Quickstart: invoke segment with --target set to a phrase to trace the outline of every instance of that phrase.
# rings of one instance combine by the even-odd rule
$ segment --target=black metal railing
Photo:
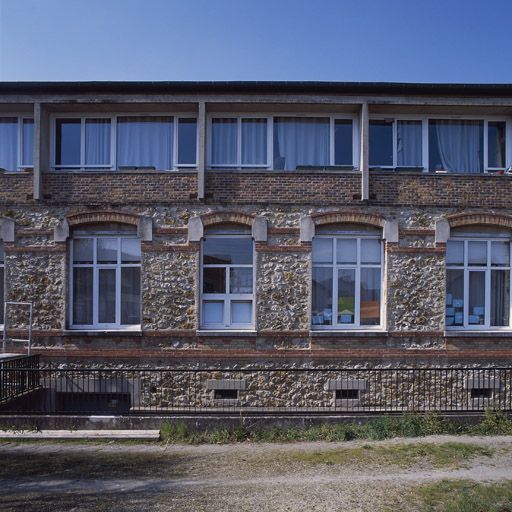
[[[0,404],[3,404],[32,391],[40,386],[39,381],[40,375],[38,371],[40,358],[39,355],[26,356],[22,355],[18,357],[12,357],[8,359],[0,359]]]
[[[90,414],[245,413],[251,414],[326,413],[394,413],[435,411],[442,412],[460,412],[483,411],[489,407],[512,412],[512,368],[339,369],[335,368],[311,369],[282,368],[276,369],[263,368],[238,370],[226,369],[72,369],[25,367],[21,368],[0,368],[0,379],[2,390],[0,413]]]

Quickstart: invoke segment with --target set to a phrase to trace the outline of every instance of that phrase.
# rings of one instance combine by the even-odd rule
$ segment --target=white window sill
[[[142,336],[142,331],[139,325],[137,328],[113,329],[69,329],[63,331],[64,335],[69,336],[69,335],[92,336],[100,336],[104,335],[123,336],[123,335],[130,336]]]
[[[334,337],[332,336],[340,337],[371,337],[373,336],[378,337],[387,336],[388,331],[383,329],[361,330],[351,329],[353,330],[337,330],[324,329],[320,330],[310,330],[310,337]]]
[[[225,337],[236,336],[256,336],[257,332],[254,330],[231,330],[227,329],[223,330],[212,330],[202,329],[196,331],[196,335],[199,336]]]

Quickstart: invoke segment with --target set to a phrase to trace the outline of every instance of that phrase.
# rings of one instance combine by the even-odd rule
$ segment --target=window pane
[[[73,323],[76,325],[93,325],[93,268],[74,268],[73,273]]]
[[[446,307],[446,326],[462,326],[464,321],[464,270],[447,270],[447,284]]]
[[[493,270],[491,273],[491,316],[490,320],[491,326],[509,326],[510,322],[509,318],[510,312],[510,271],[506,270]]]
[[[121,324],[126,325],[135,325],[140,324],[140,303],[141,291],[140,268],[136,267],[126,267],[121,269]]]
[[[5,253],[4,252],[3,244],[0,241],[0,265],[4,264]]]
[[[369,162],[370,166],[393,166],[393,124],[391,121],[377,120],[371,120],[369,123]]]
[[[464,265],[464,242],[460,241],[448,241],[447,243],[446,260],[447,265]]]
[[[23,139],[22,160],[21,164],[25,166],[33,166],[34,142],[34,136],[33,132],[34,122],[32,119],[23,119]]]
[[[505,140],[506,134],[506,122],[494,122],[488,121],[488,166],[492,168],[504,168],[506,165],[506,154],[505,156],[506,146]]]
[[[178,164],[184,165],[196,163],[196,154],[197,132],[197,123],[196,119],[179,119],[178,130]]]
[[[83,239],[77,239],[73,240],[73,259],[74,263],[81,264],[93,264],[93,245],[94,239],[85,238]]]
[[[449,172],[470,173],[477,173],[483,171],[483,121],[438,120],[429,120],[429,170],[444,170]]]
[[[355,264],[357,261],[357,239],[337,239],[337,263],[351,263]]]
[[[252,239],[248,238],[220,238],[211,237],[205,239],[203,243],[203,260],[204,264],[253,264],[253,246]]]
[[[487,242],[473,242],[469,241],[468,244],[468,265],[487,265]]]
[[[313,270],[312,283],[313,287],[312,294],[312,325],[332,325],[332,314],[333,316],[332,301],[333,273],[331,268],[314,267]]]
[[[352,120],[346,119],[348,120],[335,120],[334,134],[335,156],[335,165],[353,165],[353,133]]]
[[[231,301],[231,322],[234,324],[248,324],[252,323],[252,301]]]
[[[485,272],[469,272],[469,301],[468,324],[479,324],[481,325],[485,323]]]
[[[380,298],[381,276],[381,270],[378,268],[361,268],[360,306],[360,321],[361,325],[380,325]]]
[[[112,324],[116,322],[116,270],[112,269],[99,270],[98,280],[99,278],[99,298],[98,305],[99,323]]]
[[[237,119],[212,119],[212,161],[212,165],[235,165],[237,162]]]
[[[247,165],[251,164],[260,165],[267,164],[267,119],[242,119],[241,123],[242,137],[242,164]]]
[[[274,122],[274,169],[280,169],[293,170],[301,166],[324,166],[329,165],[330,131],[330,120],[326,118],[297,118],[275,117]]]
[[[252,293],[253,289],[253,269],[244,267],[245,268],[230,268],[230,293],[248,294]]]
[[[110,119],[87,119],[85,122],[85,165],[110,165],[111,143],[111,123]]]
[[[381,244],[379,240],[375,239],[361,239],[361,263],[366,264],[381,264]]]
[[[140,262],[141,258],[141,254],[140,239],[121,239],[121,259],[122,263],[136,263]]]
[[[328,238],[314,238],[312,245],[312,258],[314,263],[332,263],[333,259],[333,240]]]
[[[355,269],[338,269],[338,323],[343,324],[353,324],[355,321]]]
[[[203,324],[219,324],[224,323],[224,301],[203,301]]]
[[[510,242],[491,242],[491,264],[494,266],[510,266],[510,253],[509,255],[510,247]]]
[[[226,293],[226,268],[203,268],[203,293]]]
[[[4,267],[0,267],[0,324],[3,324],[4,320],[3,316],[4,314]]]
[[[173,117],[146,116],[148,117],[119,117],[117,124],[117,164],[119,168],[130,167],[143,167],[162,170],[171,169],[173,165],[172,160],[173,122]]]
[[[18,135],[18,129],[17,118],[0,118],[0,169],[4,169],[10,171],[16,171],[17,169]]]
[[[397,166],[422,166],[422,125],[421,121],[397,121]]]
[[[98,238],[97,243],[97,262],[103,264],[113,264],[117,263],[118,249],[118,238]]]
[[[57,166],[76,165],[80,165],[81,137],[81,123],[80,119],[56,119],[56,146],[55,157]]]

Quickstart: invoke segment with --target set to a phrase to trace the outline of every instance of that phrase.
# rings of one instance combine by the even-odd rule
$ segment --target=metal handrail
[[[32,332],[33,306],[33,302],[7,301],[4,303],[3,322],[4,320],[3,333],[3,342],[2,349],[5,354],[7,349],[7,345],[8,341],[15,343],[27,343],[27,355],[31,356]],[[27,306],[29,310],[28,339],[12,338],[9,339],[7,334],[8,330],[8,306]]]

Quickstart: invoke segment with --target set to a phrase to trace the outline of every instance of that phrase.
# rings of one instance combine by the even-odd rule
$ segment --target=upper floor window
[[[249,231],[237,226],[227,226],[226,229],[209,229],[202,243],[202,277],[201,310],[201,327],[208,329],[250,329],[254,327],[254,243]]]
[[[467,232],[454,236],[447,242],[446,264],[447,268],[446,299],[446,325],[448,329],[452,328],[467,329],[484,329],[506,327],[510,327],[510,270],[511,266],[510,253],[510,238],[505,234],[497,233],[471,233]]]
[[[33,130],[34,123],[32,118],[22,116],[12,117],[0,117],[0,168],[9,171],[16,171],[22,168],[33,167],[33,149],[34,145]]]
[[[373,328],[381,326],[382,245],[380,235],[377,231],[362,232],[357,230],[344,229],[339,231],[332,231],[318,234],[313,241],[313,284],[312,327],[318,329],[336,329]]]
[[[4,273],[4,251],[3,244],[0,240],[0,325],[3,324],[4,318],[4,278],[5,280]]]
[[[355,118],[281,116],[255,117],[246,117],[213,117],[210,122],[210,153],[209,161],[211,167],[260,168],[291,170],[310,167],[354,166],[355,159]]]
[[[53,167],[57,169],[108,169],[131,170],[144,169],[165,170],[196,165],[197,140],[197,122],[195,118],[151,115],[139,116],[120,116],[98,117],[90,116],[55,118],[55,126]]]

